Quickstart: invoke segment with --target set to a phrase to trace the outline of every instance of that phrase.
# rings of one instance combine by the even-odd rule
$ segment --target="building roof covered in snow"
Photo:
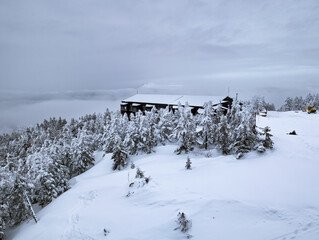
[[[205,102],[207,102],[211,101],[213,105],[218,104],[224,102],[225,96],[212,96],[190,95],[168,95],[148,94],[137,94],[133,96],[123,100],[122,103],[136,103],[155,104],[176,105],[180,103],[183,105],[187,102],[189,106],[200,107],[202,107]]]

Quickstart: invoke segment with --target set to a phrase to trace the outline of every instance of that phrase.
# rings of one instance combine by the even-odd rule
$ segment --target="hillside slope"
[[[264,154],[250,153],[240,160],[236,160],[234,156],[222,156],[212,150],[210,158],[199,152],[189,154],[192,162],[192,170],[185,170],[186,155],[176,155],[172,152],[177,147],[170,145],[156,148],[156,153],[149,155],[140,155],[131,158],[137,167],[141,168],[147,176],[151,176],[150,183],[140,187],[127,185],[134,180],[136,169],[128,169],[118,172],[111,171],[110,154],[103,157],[101,152],[96,154],[97,164],[87,172],[73,179],[73,187],[37,213],[40,221],[36,224],[31,220],[8,233],[8,239],[115,239],[186,239],[182,233],[174,230],[178,212],[183,211],[192,222],[190,233],[194,239],[227,239],[262,240],[289,239],[316,240],[319,235],[319,137],[319,116],[293,112],[281,113],[273,112],[266,118],[257,118],[257,126],[271,126],[275,149]],[[286,135],[292,130],[296,130],[297,136]],[[104,229],[111,231],[104,237]],[[132,194],[127,198],[128,190]]]

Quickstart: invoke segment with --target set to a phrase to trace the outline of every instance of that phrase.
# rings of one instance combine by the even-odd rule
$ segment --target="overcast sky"
[[[212,95],[226,95],[229,86],[232,94],[252,95],[261,94],[275,102],[290,94],[304,95],[309,92],[319,92],[319,0],[129,0],[0,0],[0,89],[3,96],[9,93],[37,94],[75,92],[90,92],[133,88],[145,93],[153,92],[164,93],[188,93]]]

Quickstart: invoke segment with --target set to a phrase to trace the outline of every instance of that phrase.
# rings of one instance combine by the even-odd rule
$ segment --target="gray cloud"
[[[243,96],[262,94],[279,104],[286,95],[302,95],[308,92],[319,92],[319,2],[315,0],[272,0],[268,1],[242,0],[223,1],[219,0],[165,0],[161,1],[145,0],[111,0],[107,1],[63,0],[11,0],[0,2],[0,86],[2,99],[9,95],[22,101],[35,100],[40,101],[61,98],[94,98],[99,94],[123,96],[116,94],[119,89],[138,88],[143,92],[214,94],[227,93],[228,85],[233,93],[238,92]],[[70,90],[77,94],[65,94]],[[112,89],[115,93],[105,92]]]

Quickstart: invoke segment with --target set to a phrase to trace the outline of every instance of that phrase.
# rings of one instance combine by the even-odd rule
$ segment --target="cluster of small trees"
[[[318,108],[319,106],[319,94],[308,94],[304,99],[302,96],[293,98],[291,97],[287,97],[283,106],[281,106],[280,110],[283,111],[288,111],[303,110],[306,106],[310,105],[315,107]]]
[[[13,226],[30,217],[32,213],[28,199],[33,204],[37,203],[43,206],[49,203],[58,196],[69,189],[68,180],[73,177],[84,172],[94,165],[93,153],[97,150],[112,154],[113,170],[120,170],[128,164],[129,156],[141,153],[152,153],[155,146],[169,142],[177,144],[176,154],[188,153],[195,147],[207,149],[212,148],[217,148],[224,154],[237,154],[241,155],[254,149],[262,152],[267,148],[272,148],[272,141],[270,137],[269,128],[260,130],[256,126],[255,115],[250,105],[241,105],[235,101],[231,110],[226,113],[222,107],[214,108],[211,103],[206,103],[203,112],[195,116],[191,114],[191,110],[187,105],[184,107],[180,105],[174,113],[168,109],[152,110],[144,114],[139,112],[129,117],[118,112],[111,112],[107,111],[103,114],[86,115],[78,120],[73,119],[68,123],[63,119],[52,118],[34,127],[23,131],[0,135],[0,237],[4,230],[5,226]]]
[[[266,102],[264,97],[258,96],[254,96],[249,103],[251,106],[254,112],[258,114],[260,112],[264,110],[262,109],[266,109],[268,111],[275,111],[276,109],[274,104]]]

